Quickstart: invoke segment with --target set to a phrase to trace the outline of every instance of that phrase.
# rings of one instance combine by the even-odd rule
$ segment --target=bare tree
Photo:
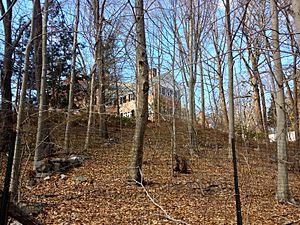
[[[103,138],[108,138],[108,134],[105,110],[105,92],[106,86],[104,58],[103,49],[103,36],[104,16],[104,12],[106,1],[107,0],[103,0],[101,6],[101,13],[100,10],[99,1],[95,0],[94,5],[94,21],[96,33],[96,42],[95,46],[96,48],[95,59],[96,71],[99,86],[98,87],[98,94],[99,110],[100,136]]]
[[[238,225],[242,225],[242,218],[240,198],[239,192],[238,181],[237,163],[236,156],[236,148],[235,129],[234,124],[235,126],[234,117],[234,96],[233,89],[234,91],[233,82],[233,56],[232,51],[233,47],[233,37],[234,39],[231,29],[231,21],[230,14],[231,12],[229,0],[226,0],[225,7],[225,14],[226,12],[225,18],[226,22],[225,22],[227,38],[228,63],[228,76],[229,108],[229,158],[232,159],[233,165],[234,175],[235,193],[236,209],[237,223]]]
[[[35,8],[37,10],[34,11],[35,15],[34,20],[35,20],[34,37],[34,71],[37,94],[38,98],[40,95],[41,78],[42,70],[42,12],[40,0],[36,0],[35,2],[34,0]]]
[[[300,47],[300,2],[297,0],[292,0],[293,7],[294,13],[294,17],[296,28],[297,38],[298,42],[298,46],[300,49],[299,45]]]
[[[203,60],[203,56],[202,49],[200,49],[199,54],[199,65],[201,88],[200,87],[201,93],[201,125],[203,129],[205,129],[206,123],[205,103],[205,87],[204,82],[205,78],[204,75]]]
[[[297,37],[298,47],[298,54],[295,54],[294,57],[294,99],[295,121],[295,131],[296,135],[297,145],[300,146],[300,138],[299,129],[300,125],[299,116],[299,99],[298,101],[299,95],[298,85],[299,81],[299,74],[297,74],[296,70],[296,61],[298,56],[299,58],[300,40],[300,2],[296,0],[291,1],[293,2],[294,17],[296,28]]]
[[[48,12],[48,8],[49,4],[48,0],[45,0],[44,7],[43,27],[42,30],[42,69],[41,82],[39,100],[38,126],[37,128],[36,145],[34,159],[34,170],[35,170],[41,166],[41,161],[43,158],[45,153],[44,144],[43,144],[46,138],[45,133],[45,112],[46,102],[45,93],[46,85],[47,63],[47,32]]]
[[[71,74],[70,77],[69,97],[68,102],[68,110],[67,117],[65,134],[65,138],[64,143],[65,153],[69,153],[70,143],[70,134],[71,120],[71,116],[73,107],[74,97],[73,98],[74,94],[73,95],[74,89],[75,76],[76,70],[75,72],[76,64],[76,59],[77,53],[76,55],[77,43],[77,36],[79,20],[79,18],[80,0],[76,0],[76,14],[74,24],[74,28],[72,52]]]
[[[189,116],[188,125],[190,144],[190,150],[192,154],[194,154],[196,150],[196,141],[195,120],[195,91],[196,75],[196,71],[195,62],[198,61],[194,58],[198,54],[194,52],[198,50],[197,46],[198,47],[195,42],[196,38],[194,37],[195,29],[194,22],[195,18],[194,16],[193,1],[191,0],[189,2],[188,8],[189,6],[188,21],[189,30],[188,33],[188,52],[189,74],[189,79],[188,83],[189,89]]]
[[[216,54],[216,67],[217,65],[216,72],[218,81],[218,85],[222,114],[222,120],[223,124],[226,130],[229,126],[228,115],[224,90],[224,82],[222,65],[224,60],[224,55],[226,55],[222,53],[222,49],[220,45],[220,43],[223,39],[220,35],[218,29],[217,22],[215,22],[213,26],[214,26],[213,31],[212,29],[213,43]]]
[[[233,48],[233,35],[231,29],[230,8],[229,1],[227,0],[226,1],[225,7],[226,11],[226,29],[227,39],[227,43],[228,71],[228,82],[229,102],[229,111],[228,115],[229,119],[229,142],[230,146],[229,151],[229,157],[231,160],[232,156],[232,150],[235,146],[235,138],[234,117],[234,96],[233,89],[234,91],[233,84],[233,56],[232,52]]]
[[[36,29],[35,16],[37,8],[36,7],[36,1],[38,1],[39,0],[35,0],[33,3],[32,15],[31,26],[31,30],[30,34],[29,41],[26,46],[25,52],[25,56],[24,69],[22,81],[21,91],[18,110],[17,120],[16,133],[16,137],[14,151],[14,156],[12,172],[11,185],[11,197],[14,201],[18,201],[18,192],[20,172],[21,158],[21,153],[22,151],[21,146],[22,126],[23,121],[24,123],[25,111],[25,102],[27,86],[28,76],[28,71],[30,60],[30,53],[34,39],[34,29]]]
[[[285,104],[284,87],[283,76],[284,78],[282,67],[280,48],[279,41],[279,27],[277,1],[275,0],[270,0],[271,8],[272,29],[273,47],[273,51],[274,53],[273,58],[275,67],[274,72],[277,86],[276,95],[277,128],[277,148],[278,166],[277,189],[277,200],[280,202],[292,202],[292,199],[288,183],[287,153],[287,134],[286,119]]]
[[[91,72],[90,90],[89,97],[88,117],[88,120],[87,129],[85,141],[84,150],[86,150],[89,148],[90,144],[91,129],[93,116],[94,108],[94,100],[93,102],[95,95],[94,97],[95,85],[95,65],[94,65]]]
[[[147,57],[147,52],[144,17],[143,0],[137,0],[135,4],[136,39],[136,91],[137,103],[136,124],[134,137],[132,151],[132,161],[130,171],[130,175],[133,180],[141,184],[143,179],[141,173],[143,158],[143,153],[144,135],[148,118],[148,103],[149,81],[149,69]]]
[[[3,71],[0,72],[1,76],[1,90],[2,98],[1,107],[2,127],[0,146],[1,144],[1,151],[6,152],[10,151],[9,147],[12,141],[13,133],[13,120],[12,99],[11,80],[12,76],[13,62],[12,57],[14,49],[13,45],[12,36],[12,8],[10,8],[12,4],[11,0],[6,1],[7,12],[5,8],[3,1],[0,1],[0,7],[1,15],[4,16],[3,21],[5,45],[4,46],[3,67]]]

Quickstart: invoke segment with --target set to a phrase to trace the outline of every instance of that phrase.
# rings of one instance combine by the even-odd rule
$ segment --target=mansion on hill
[[[178,117],[181,113],[180,88],[176,82],[174,89],[173,87],[173,82],[170,73],[163,74],[159,76],[157,74],[157,70],[152,68],[149,72],[149,99],[148,97],[149,120],[154,121],[159,117],[167,121],[172,115],[173,91],[175,88],[175,104],[176,110]],[[106,112],[110,114],[118,114],[123,117],[134,117],[136,113],[136,88],[135,83],[124,83],[119,85],[118,90],[118,94],[114,93],[108,99],[106,106]]]

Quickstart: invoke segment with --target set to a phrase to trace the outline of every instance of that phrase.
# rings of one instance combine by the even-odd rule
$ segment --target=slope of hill
[[[198,154],[189,159],[189,174],[174,173],[171,168],[171,125],[166,122],[158,126],[150,123],[147,129],[145,140],[143,172],[147,185],[140,187],[128,182],[128,170],[130,162],[132,139],[134,129],[129,121],[126,126],[121,126],[117,123],[110,126],[111,139],[107,141],[99,140],[96,130],[92,138],[93,144],[89,152],[82,152],[86,127],[79,124],[73,129],[73,151],[90,156],[80,167],[73,168],[65,173],[57,173],[39,180],[36,186],[30,189],[25,187],[26,179],[24,178],[21,198],[22,202],[34,202],[43,205],[42,211],[36,217],[46,224],[186,224],[235,224],[235,205],[231,162],[227,159],[227,135],[214,130],[198,130],[199,142]],[[245,224],[284,224],[288,222],[299,221],[300,210],[298,206],[277,203],[275,198],[276,172],[276,165],[275,148],[270,145],[257,147],[256,142],[240,142],[238,146],[238,162],[243,219]],[[180,123],[177,134],[177,148],[179,152],[184,152],[188,148],[185,125]],[[299,170],[290,170],[290,185],[295,200],[299,200],[300,195],[299,184]],[[53,138],[58,144],[62,139],[63,129],[58,129],[52,133]]]

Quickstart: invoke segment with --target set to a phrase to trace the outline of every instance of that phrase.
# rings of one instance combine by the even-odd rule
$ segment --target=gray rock
[[[75,183],[80,183],[87,182],[88,179],[86,177],[82,176],[74,176],[73,179],[73,181],[77,182]]]
[[[69,177],[67,175],[63,174],[61,174],[60,177],[62,180],[65,180]]]

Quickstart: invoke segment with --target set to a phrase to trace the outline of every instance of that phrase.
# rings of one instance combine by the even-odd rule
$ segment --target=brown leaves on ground
[[[80,167],[72,169],[63,175],[59,174],[52,175],[50,179],[40,180],[36,186],[30,190],[23,188],[22,193],[22,201],[46,203],[46,206],[37,218],[47,224],[177,224],[235,224],[235,208],[232,172],[232,164],[227,159],[228,152],[226,143],[222,142],[224,135],[214,131],[208,131],[200,133],[199,156],[190,159],[190,174],[173,173],[171,167],[170,127],[167,123],[159,127],[152,125],[148,128],[145,139],[143,174],[148,185],[140,187],[128,182],[128,168],[130,164],[131,146],[133,128],[124,128],[109,132],[119,141],[110,145],[95,144],[88,154],[92,156]],[[243,218],[244,224],[281,224],[300,220],[300,210],[299,206],[280,204],[275,201],[276,170],[276,164],[270,157],[275,154],[275,150],[262,148],[260,151],[240,145],[238,149],[239,155],[239,176]],[[290,186],[295,199],[299,201],[299,172],[293,171],[290,175]],[[184,131],[178,133],[179,149],[186,147]],[[79,176],[86,179],[78,180]]]

